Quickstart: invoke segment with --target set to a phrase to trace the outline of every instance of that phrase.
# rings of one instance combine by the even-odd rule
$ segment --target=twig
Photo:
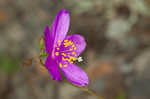
[[[72,86],[77,88],[90,94],[93,96],[97,97],[99,99],[105,99],[101,96],[100,96],[96,93],[90,89],[84,87],[80,87],[76,86],[65,80],[64,82],[71,85]]]

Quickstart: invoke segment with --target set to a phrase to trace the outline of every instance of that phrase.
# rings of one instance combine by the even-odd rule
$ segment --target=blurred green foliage
[[[12,57],[6,56],[2,57],[0,59],[0,69],[9,74],[12,74],[16,72],[18,68],[18,63],[20,62],[16,59]]]
[[[116,97],[116,99],[126,99],[126,93],[122,91],[121,91],[119,96]]]

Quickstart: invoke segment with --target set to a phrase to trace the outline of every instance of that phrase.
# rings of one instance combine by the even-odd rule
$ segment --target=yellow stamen
[[[72,47],[75,47],[75,45],[72,45]]]
[[[59,52],[56,52],[55,55],[58,56],[59,56]]]
[[[72,51],[74,49],[69,49],[69,51]]]
[[[65,59],[66,58],[62,57],[62,60],[65,61]]]
[[[75,53],[76,52],[72,52],[73,56]]]
[[[62,43],[58,43],[59,47],[61,44]]]
[[[76,58],[72,57],[69,58],[74,61],[77,60]]]
[[[73,63],[73,61],[70,61],[70,63]]]
[[[67,58],[62,57],[62,60],[65,61],[69,61],[69,59]]]
[[[59,48],[56,49],[59,50]]]
[[[67,67],[67,65],[64,65],[64,67]]]
[[[69,59],[67,61],[71,63],[73,63],[73,62],[70,56]]]
[[[60,62],[59,67],[62,68],[62,64]]]
[[[63,43],[65,45],[68,43]]]
[[[64,40],[64,42],[68,42],[68,40]]]
[[[76,47],[74,47],[74,50],[76,50]]]
[[[66,54],[62,53],[63,56],[66,56]]]
[[[73,44],[71,41],[71,40],[67,43],[72,44]]]

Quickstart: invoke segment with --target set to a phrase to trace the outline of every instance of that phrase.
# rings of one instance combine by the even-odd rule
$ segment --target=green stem
[[[64,82],[71,85],[71,86],[75,87],[79,89],[92,95],[93,96],[97,97],[99,99],[105,99],[101,96],[100,96],[96,93],[90,89],[83,87],[79,87],[72,84],[65,80]]]

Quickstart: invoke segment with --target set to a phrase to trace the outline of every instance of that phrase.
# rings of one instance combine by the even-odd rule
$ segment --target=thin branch
[[[97,97],[99,99],[105,99],[101,96],[100,96],[92,90],[84,87],[80,87],[76,86],[65,80],[64,82],[71,85],[71,86],[75,87],[79,89],[92,95],[93,96]]]

